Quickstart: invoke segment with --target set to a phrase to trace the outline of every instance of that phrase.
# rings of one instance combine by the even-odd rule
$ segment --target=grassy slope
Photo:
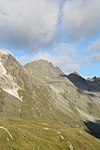
[[[62,112],[58,111],[54,108],[52,108],[52,114],[50,114],[50,112],[49,108],[51,99],[50,98],[48,92],[46,92],[45,88],[41,87],[41,86],[37,88],[35,85],[31,87],[34,89],[35,94],[38,95],[38,99],[37,97],[32,98],[29,92],[21,91],[19,91],[20,96],[23,96],[23,100],[22,104],[19,104],[17,111],[13,111],[15,112],[15,116],[18,117],[16,114],[19,114],[18,111],[19,105],[21,109],[20,116],[23,119],[14,119],[13,116],[14,113],[9,113],[12,114],[12,118],[8,119],[4,119],[3,116],[0,120],[0,126],[2,126],[8,129],[12,135],[14,139],[12,141],[7,132],[2,129],[0,129],[0,150],[52,150],[95,150],[99,150],[100,145],[100,141],[99,141],[88,134],[81,129],[80,128],[74,128],[77,124],[81,126],[79,119],[80,118],[70,118]],[[64,126],[68,126],[67,125],[72,128],[64,128]],[[36,119],[34,116],[34,112],[36,112]],[[62,132],[61,133],[60,135],[57,131],[58,131]],[[34,122],[33,122],[29,120],[33,120],[37,122]],[[41,124],[37,123],[38,122],[42,122]],[[63,135],[64,139],[61,139]],[[46,125],[45,122],[48,124],[50,125]],[[37,105],[38,107],[40,109],[37,109]],[[40,116],[40,112],[41,114],[43,116]],[[45,110],[42,109],[45,108]],[[31,109],[34,108],[33,110]],[[46,128],[48,127],[49,129]]]
[[[8,119],[0,118],[0,126],[7,128],[12,135],[14,139],[12,141],[8,134],[7,132],[2,129],[0,129],[0,150],[42,150],[70,150],[71,148],[75,150],[100,150],[100,141],[91,136],[78,128],[63,128],[59,126],[49,126],[42,124],[38,124],[34,122],[16,119],[14,118]],[[63,139],[62,140],[62,135],[65,138]]]

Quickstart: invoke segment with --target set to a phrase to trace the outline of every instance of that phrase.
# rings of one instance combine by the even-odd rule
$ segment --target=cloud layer
[[[1,0],[0,3],[0,41],[3,42],[12,44],[16,47],[19,48],[31,45],[48,43],[54,39],[56,37],[57,33],[57,26],[59,14],[59,5],[58,0]]]
[[[0,43],[1,47],[5,46],[4,48],[10,49],[14,49],[16,54],[19,54],[20,49],[23,55],[24,52],[28,55],[17,57],[21,62],[25,63],[33,59],[35,60],[40,58],[48,60],[59,66],[66,72],[76,71],[80,68],[80,64],[84,63],[82,61],[84,58],[84,62],[89,64],[92,63],[96,63],[100,62],[100,40],[96,40],[100,38],[100,0],[0,0]],[[90,45],[83,51],[82,44]],[[96,39],[93,43],[90,42]],[[67,43],[73,44],[71,45]]]
[[[1,43],[5,43],[9,45],[12,45],[18,49],[25,49],[26,47],[33,46],[34,50],[37,45],[42,47],[44,45],[49,45],[47,44],[57,41],[54,39],[59,39],[59,30],[58,28],[63,31],[63,28],[66,32],[66,35],[68,35],[67,42],[69,39],[73,40],[77,40],[85,38],[100,32],[100,0],[47,0],[0,0],[0,41]],[[60,27],[62,24],[62,28]]]
[[[72,45],[64,43],[60,43],[56,45],[53,51],[53,53],[51,52],[52,53],[45,51],[40,51],[32,55],[27,55],[19,57],[16,58],[20,61],[20,62],[24,64],[29,62],[30,59],[30,61],[42,59],[47,60],[51,62],[55,65],[60,67],[65,73],[68,73],[74,71],[79,71],[80,66],[77,61],[78,59],[78,54],[76,48]]]
[[[65,30],[66,30],[67,34],[71,40],[78,40],[83,39],[87,37],[92,36],[98,33],[100,33],[100,0],[68,0],[70,1],[66,1],[66,2],[63,9],[63,14],[62,25]]]
[[[85,50],[85,53],[89,56],[85,58],[84,61],[86,64],[95,63],[96,63],[100,62],[100,39],[97,39],[97,40],[93,42],[86,48],[85,48],[84,52]]]

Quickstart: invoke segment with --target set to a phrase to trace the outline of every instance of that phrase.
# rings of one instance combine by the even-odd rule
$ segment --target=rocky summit
[[[12,55],[4,51],[0,51],[0,150],[100,150],[100,87],[100,77],[95,77],[86,79],[77,73],[76,72],[66,75],[62,72],[60,68],[54,66],[52,63],[45,60],[39,60],[30,62],[24,66],[19,63]]]

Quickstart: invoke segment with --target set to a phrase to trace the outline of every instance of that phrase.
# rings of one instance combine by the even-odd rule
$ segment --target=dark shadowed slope
[[[86,131],[97,138],[99,138],[100,140],[100,119],[99,121],[95,121],[95,122],[90,121],[84,122],[87,127],[88,130]]]
[[[100,77],[95,77],[86,79],[81,76],[77,73],[74,72],[66,76],[68,77],[68,78],[77,88],[90,91],[95,92],[100,92]]]

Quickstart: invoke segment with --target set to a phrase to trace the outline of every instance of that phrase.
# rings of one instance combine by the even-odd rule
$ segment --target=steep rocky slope
[[[85,92],[81,90],[75,86],[73,84],[67,77],[60,69],[57,69],[57,72],[56,69],[58,67],[56,67],[50,63],[46,61],[41,60],[26,64],[25,67],[28,71],[29,73],[30,71],[32,76],[36,76],[38,78],[43,82],[44,82],[46,86],[50,87],[54,93],[56,97],[55,103],[54,104],[58,110],[59,109],[62,112],[67,112],[67,114],[71,114],[69,116],[76,113],[76,112],[80,113],[82,117],[89,115],[92,116],[88,118],[94,117],[94,116],[99,118],[100,116],[100,109],[99,111],[100,105],[100,101],[98,96],[94,96],[91,94]],[[73,79],[82,83],[83,83],[84,88],[87,84],[86,80],[80,76],[76,74],[75,73],[75,77],[73,77]],[[47,78],[43,78],[45,73],[46,77]],[[55,76],[51,76],[51,74],[55,74]],[[93,108],[94,110],[94,111],[92,110]],[[77,80],[76,78],[77,75]],[[83,114],[85,115],[82,115]]]
[[[76,72],[74,72],[68,75],[67,76],[67,77],[74,85],[80,89],[89,90],[88,84],[86,80]]]
[[[64,74],[60,69],[47,61],[41,60],[29,63],[23,66],[10,54],[4,52],[0,52],[0,132],[1,130],[0,139],[0,147],[2,150],[9,149],[27,149],[31,150],[35,149],[36,150],[41,149],[45,150],[48,146],[48,150],[51,149],[58,150],[63,149],[71,149],[72,147],[76,150],[80,149],[82,144],[82,149],[87,149],[91,148],[93,149],[96,144],[96,149],[100,150],[99,149],[100,144],[98,140],[88,134],[84,130],[85,126],[83,121],[90,121],[94,122],[100,118],[100,99],[98,95],[94,96],[87,93],[78,89]],[[88,140],[91,143],[88,146]],[[95,145],[92,143],[96,143]]]
[[[78,73],[74,72],[68,75],[67,76],[70,81],[77,87],[80,89],[86,90],[94,92],[100,92],[100,77],[96,77],[95,75],[95,77],[86,79],[79,75]]]

